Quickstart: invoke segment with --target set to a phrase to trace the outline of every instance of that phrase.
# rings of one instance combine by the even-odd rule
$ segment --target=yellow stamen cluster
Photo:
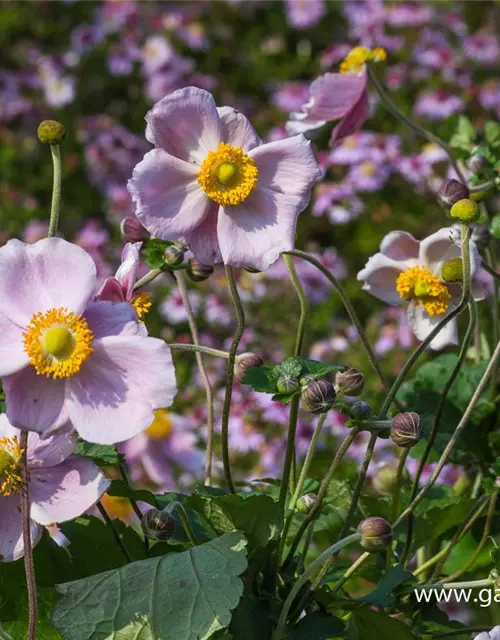
[[[19,461],[24,451],[19,442],[17,436],[11,437],[0,437],[0,495],[7,497],[14,493],[19,492],[22,484],[22,479],[19,473]]]
[[[106,493],[101,498],[107,513],[113,518],[126,519],[131,514],[132,508],[131,504],[127,497],[111,496]]]
[[[367,62],[376,62],[385,61],[387,57],[386,51],[382,48],[369,49],[369,48],[360,46],[352,49],[340,65],[340,73],[345,74],[358,74],[362,72]]]
[[[430,316],[441,315],[447,311],[451,297],[447,286],[435,275],[430,272],[427,268],[420,266],[414,266],[399,275],[396,282],[396,289],[401,298],[412,299],[422,303],[425,310]]]
[[[240,147],[234,147],[222,141],[216,151],[209,151],[207,156],[203,162],[198,177],[198,183],[210,199],[223,206],[236,206],[245,201],[257,185],[258,175],[258,169],[253,159],[244,153]]]
[[[146,293],[139,293],[132,299],[132,304],[136,310],[139,321],[142,321],[145,316],[149,311],[152,305],[152,298],[150,294]]]
[[[146,433],[150,439],[157,441],[167,438],[172,433],[173,425],[169,413],[166,409],[156,409],[154,419],[150,426],[146,429]]]
[[[57,379],[70,377],[79,371],[83,363],[93,352],[92,343],[94,335],[83,317],[70,312],[65,308],[56,308],[43,313],[38,313],[33,316],[23,336],[24,348],[30,360],[38,375],[43,375]]]

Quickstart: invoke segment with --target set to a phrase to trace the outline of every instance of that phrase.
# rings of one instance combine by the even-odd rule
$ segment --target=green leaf
[[[114,632],[122,631],[132,624],[144,626],[155,640],[165,639],[186,640],[207,640],[216,631],[229,625],[232,611],[238,603],[243,591],[243,585],[239,576],[247,569],[246,541],[242,534],[233,532],[184,552],[132,563],[119,569],[57,586],[62,598],[54,609],[53,622],[69,640],[88,640],[96,638],[112,638]]]
[[[276,393],[276,380],[273,375],[274,367],[265,366],[255,367],[250,368],[246,371],[242,382],[251,386],[256,392],[272,393]]]
[[[119,463],[122,456],[117,451],[115,446],[111,445],[102,445],[89,443],[83,440],[79,440],[75,450],[75,454],[84,456],[91,459],[93,462],[99,466],[111,466],[116,465]]]
[[[153,507],[157,507],[157,501],[155,495],[149,491],[142,489],[140,490],[131,488],[124,480],[113,480],[107,491],[107,494],[114,497],[122,497],[148,503]]]
[[[165,264],[164,255],[165,250],[171,243],[163,241],[157,238],[152,238],[148,240],[147,245],[142,252],[146,265],[152,269],[159,269],[163,268]]]
[[[234,636],[238,640],[266,640],[272,636],[273,626],[270,618],[269,605],[267,601],[258,599],[248,590],[243,596],[233,614],[230,629]]]
[[[394,638],[398,640],[415,640],[410,628],[402,622],[384,614],[373,611],[370,607],[364,607],[352,613],[347,626],[347,640],[386,640],[389,638]]]
[[[343,635],[345,626],[342,620],[338,618],[319,611],[317,611],[307,615],[299,621],[297,625],[291,628],[287,629],[286,640],[329,640]]]
[[[6,632],[3,628],[2,624],[0,622],[0,640],[14,640],[11,635]]]
[[[484,132],[485,138],[489,146],[493,148],[497,148],[500,147],[500,124],[494,121],[487,121],[484,126]]]
[[[395,600],[394,589],[407,580],[414,580],[414,575],[400,564],[396,564],[389,569],[378,583],[375,589],[360,599],[371,604],[383,607],[387,607],[393,605]]]
[[[300,362],[309,375],[313,376],[315,379],[319,379],[331,373],[344,370],[347,368],[343,365],[332,365],[313,360],[298,358]]]
[[[450,147],[467,151],[471,151],[477,133],[469,120],[466,116],[461,115],[458,120],[458,123],[455,131],[450,140]]]
[[[493,237],[498,240],[500,239],[500,215],[497,215],[492,218],[490,226],[490,231]]]
[[[273,372],[273,377],[277,379],[282,376],[298,378],[301,374],[303,369],[300,359],[294,356],[286,357],[282,362],[282,363],[274,367]]]
[[[200,542],[206,542],[216,537],[217,533],[209,521],[203,516],[201,511],[199,512],[190,507],[186,502],[189,497],[179,493],[171,492],[165,494],[156,496],[159,509],[163,509],[174,501],[180,502],[184,506],[192,530],[196,538]],[[168,542],[171,544],[189,544],[189,539],[184,529],[178,510],[174,510],[170,515],[176,520],[176,528],[172,537]]]

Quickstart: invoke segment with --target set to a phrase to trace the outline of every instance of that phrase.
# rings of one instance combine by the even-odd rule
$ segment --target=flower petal
[[[395,260],[408,260],[413,259],[417,260],[419,256],[419,251],[420,243],[410,233],[403,231],[394,231],[387,234],[383,239],[380,246],[380,251],[386,256]]]
[[[432,330],[442,321],[445,316],[441,315],[430,316],[424,309],[422,305],[411,302],[408,308],[408,318],[409,324],[414,334],[420,341],[424,341]],[[454,318],[446,324],[430,344],[430,348],[434,350],[440,350],[450,345],[454,345],[458,344],[458,336],[457,323],[455,318]]]
[[[292,250],[294,245],[297,217],[307,204],[307,199],[296,195],[279,193],[262,187],[256,189],[243,204],[234,207],[220,208],[218,222],[218,236],[223,262],[236,267],[251,267],[261,271],[267,270],[278,258],[282,252]]]
[[[421,263],[429,268],[434,274],[440,274],[442,265],[447,260],[461,256],[461,251],[459,246],[454,242],[451,233],[453,229],[446,227],[439,230],[421,241],[420,246],[420,259]]]
[[[19,494],[12,494],[10,497],[0,496],[0,562],[10,562],[20,559],[24,554],[24,550],[22,530],[22,520],[20,506],[20,499]],[[39,525],[31,521],[30,523],[32,547],[34,547],[40,539],[43,531]]]
[[[88,305],[84,315],[96,339],[112,335],[144,335],[144,327],[143,323],[138,322],[137,313],[135,309],[131,304],[124,302],[95,301]]]
[[[260,188],[271,189],[276,192],[309,197],[310,191],[315,183],[322,175],[311,147],[311,143],[302,135],[292,137],[262,145],[251,151],[248,155],[253,158],[259,170],[258,184]]]
[[[377,253],[369,259],[363,270],[358,273],[357,279],[363,282],[363,288],[374,296],[387,303],[393,305],[398,305],[403,302],[396,289],[396,281],[398,277],[407,266],[405,262],[393,260],[382,253]]]
[[[123,441],[146,429],[152,423],[154,410],[170,406],[176,393],[175,373],[169,347],[162,340],[133,336],[111,336],[94,341],[94,352],[77,374],[68,380],[67,391],[68,411],[73,425],[81,436],[91,442],[110,444]]]
[[[196,228],[202,221],[208,212],[211,202],[197,182],[198,168],[167,153],[161,149],[156,149],[147,153],[139,164],[134,168],[133,176],[128,183],[128,188],[136,207],[136,215],[144,226],[151,234],[166,240],[174,240]]]
[[[362,93],[359,99],[352,108],[342,119],[333,130],[330,140],[330,144],[332,145],[337,141],[350,135],[358,131],[369,117],[369,111],[370,107],[368,97],[368,93],[365,89]]]
[[[121,258],[122,262],[116,273],[115,277],[122,286],[125,293],[125,299],[129,301],[131,299],[133,290],[137,277],[140,261],[140,249],[142,245],[142,241],[135,243],[127,243],[122,252]]]
[[[52,467],[58,465],[68,458],[73,452],[76,446],[77,441],[76,432],[72,429],[67,427],[60,429],[52,435],[42,439],[37,433],[31,431],[28,437],[28,442],[27,453],[30,470],[34,468],[43,468]]]
[[[0,314],[0,376],[10,375],[20,370],[28,365],[29,359],[25,351],[22,337],[23,329],[19,326],[4,316]]]
[[[213,203],[210,208],[208,213],[205,218],[198,227],[188,234],[185,235],[180,241],[188,246],[196,257],[202,264],[209,265],[221,262],[222,260],[217,233],[217,225],[219,208],[219,204]]]
[[[114,277],[108,277],[106,279],[97,293],[94,297],[94,299],[100,301],[123,302],[125,301],[125,293],[122,286],[118,280]]]
[[[210,150],[216,150],[221,140],[221,124],[215,103],[211,94],[205,90],[194,87],[188,87],[173,92],[155,104],[146,117],[147,124],[146,137],[149,141],[176,157],[186,161],[201,164]]]
[[[91,461],[79,456],[70,456],[67,460],[55,466],[47,468],[30,470],[31,518],[38,523],[45,526],[56,523],[68,521],[80,515],[92,507],[100,498],[109,486],[110,482]]]
[[[67,420],[67,415],[64,406],[64,394],[65,380],[56,380],[37,374],[33,367],[29,366],[18,373],[3,378],[3,386],[6,398],[6,411],[9,420],[14,427],[42,433],[61,427]]]
[[[18,240],[12,239],[0,248],[0,298],[2,302],[2,314],[12,321],[25,328],[35,313],[44,312],[52,308],[64,307],[76,313],[81,313],[94,291],[96,274],[96,267],[94,261],[82,248],[59,238],[47,238],[32,244],[26,244]]]
[[[222,140],[233,146],[240,147],[246,153],[252,149],[262,144],[262,141],[248,119],[242,113],[231,107],[225,106],[217,108],[221,123],[221,134]]]

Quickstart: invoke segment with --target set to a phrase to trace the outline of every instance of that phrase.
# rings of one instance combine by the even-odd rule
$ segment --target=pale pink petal
[[[242,113],[233,108],[228,106],[217,108],[221,123],[221,134],[222,140],[233,146],[240,147],[246,152],[262,144],[262,141],[249,121]]]
[[[100,301],[123,302],[126,300],[124,291],[122,286],[118,280],[114,277],[108,277],[106,279],[97,293],[94,297],[94,299]]]
[[[125,293],[125,299],[130,301],[132,296],[133,288],[135,284],[140,263],[140,249],[142,245],[141,241],[136,243],[127,243],[123,249],[121,258],[122,262],[115,275],[116,278],[122,286]]]
[[[424,309],[422,305],[411,302],[408,308],[408,318],[409,324],[414,334],[420,341],[424,341],[433,329],[442,321],[445,316],[441,315],[430,316]],[[458,344],[458,332],[456,319],[454,318],[445,325],[431,343],[430,348],[434,350],[440,350],[450,345],[454,345]]]
[[[151,234],[166,240],[175,240],[196,228],[207,215],[211,202],[197,182],[198,170],[195,166],[168,154],[160,148],[147,153],[139,164],[134,168],[133,176],[128,183],[128,188],[136,207],[136,215],[144,226]]]
[[[1,311],[4,316],[21,326],[26,326],[34,314],[54,308],[64,307],[76,313],[80,313],[93,293],[95,285],[96,269],[94,261],[82,248],[58,238],[47,238],[32,244],[27,244],[15,239],[11,240],[0,249],[0,299],[2,303]]]
[[[420,261],[430,269],[434,273],[439,276],[441,273],[442,267],[445,262],[454,258],[461,257],[462,253],[460,244],[454,242],[451,228],[443,228],[429,236],[420,243]],[[471,276],[473,277],[481,266],[481,257],[474,242],[470,239],[469,243],[471,262]]]
[[[315,183],[322,175],[311,147],[311,143],[302,135],[292,137],[266,144],[252,150],[248,155],[253,158],[259,170],[258,183],[259,187],[272,190],[278,192],[302,196],[309,195],[310,191]]]
[[[100,498],[111,483],[91,461],[80,456],[71,456],[66,460],[56,466],[40,469],[30,469],[31,517],[34,521],[45,526],[56,523],[68,521],[80,515],[92,507]]]
[[[19,438],[20,435],[20,431],[11,425],[8,419],[6,414],[2,413],[0,416],[0,438],[5,437],[10,438],[15,437]]]
[[[60,427],[66,422],[67,416],[64,407],[64,390],[65,384],[64,380],[57,380],[38,374],[30,364],[27,368],[17,373],[3,378],[3,386],[6,398],[6,410],[8,418],[13,426],[41,433]]]
[[[189,247],[197,259],[203,264],[210,265],[221,262],[222,260],[217,233],[217,225],[219,206],[217,203],[213,203],[206,217],[196,229],[179,240]]]
[[[293,250],[297,217],[307,204],[307,199],[296,195],[279,193],[265,188],[257,188],[242,204],[234,207],[220,208],[218,222],[218,236],[223,262],[236,267],[251,267],[261,271],[267,270],[278,258],[282,252]]]
[[[22,523],[19,494],[12,494],[10,497],[0,496],[0,562],[10,562],[20,559],[24,554],[24,549],[22,531]],[[30,521],[32,547],[34,547],[40,539],[43,531],[39,525]]]
[[[93,334],[95,339],[111,335],[144,335],[144,324],[138,322],[137,313],[134,307],[130,304],[126,302],[120,302],[96,301],[89,304],[84,315]]]
[[[472,294],[475,301],[481,301],[491,296],[495,289],[496,283],[493,277],[482,268],[480,268],[476,274],[476,278],[471,285]]]
[[[146,429],[154,419],[154,410],[170,406],[176,393],[175,373],[169,347],[162,340],[132,336],[111,336],[94,341],[95,351],[76,375],[69,379],[67,387],[67,399],[68,411],[73,425],[81,436],[91,442],[110,444],[123,441]]]
[[[409,233],[404,231],[394,231],[387,234],[383,239],[380,246],[380,251],[386,256],[395,260],[403,260],[418,259],[420,243]]]
[[[342,119],[337,125],[332,132],[330,143],[332,145],[339,140],[355,133],[360,129],[369,116],[369,104],[368,93],[365,89],[361,95],[358,101],[346,115]]]
[[[51,467],[58,465],[69,457],[73,452],[76,446],[77,439],[76,434],[71,428],[66,427],[59,430],[54,434],[42,439],[37,433],[31,431],[28,437],[28,446],[27,448],[28,462],[30,469]]]
[[[215,103],[211,94],[205,90],[194,87],[188,87],[173,92],[155,104],[146,117],[147,125],[146,136],[149,141],[176,157],[186,161],[201,164],[210,150],[216,150],[221,140],[221,124]]]
[[[363,270],[358,273],[357,279],[363,282],[363,290],[367,291],[374,296],[387,303],[393,305],[398,305],[403,302],[396,289],[396,282],[399,275],[407,268],[406,262],[393,260],[380,252],[369,258],[369,259]]]
[[[24,344],[22,339],[23,329],[19,326],[4,316],[0,314],[0,376],[9,375],[18,371],[25,367],[28,363],[29,359],[24,349]]]

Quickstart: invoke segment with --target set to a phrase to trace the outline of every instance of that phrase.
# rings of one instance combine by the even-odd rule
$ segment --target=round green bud
[[[463,266],[461,258],[454,258],[445,262],[442,267],[441,276],[445,282],[452,283],[459,282],[463,282]]]
[[[355,417],[359,420],[367,420],[373,415],[373,411],[371,407],[368,403],[361,401],[357,401],[351,405],[351,410]]]
[[[382,463],[377,467],[372,481],[373,487],[380,495],[392,495],[396,486],[397,478],[397,473],[398,461],[393,461],[391,462],[386,462]],[[405,485],[408,480],[408,474],[406,470],[403,471],[403,481]]]
[[[37,130],[37,135],[39,142],[43,144],[58,145],[62,143],[67,135],[64,127],[60,122],[52,120],[46,120],[41,122]]]
[[[456,202],[451,208],[450,213],[451,217],[468,223],[477,221],[480,216],[480,211],[478,205],[472,199],[465,198]]]
[[[186,249],[184,246],[178,243],[173,243],[165,249],[164,254],[164,261],[167,266],[175,267],[181,265],[184,260],[184,253]]]
[[[154,540],[164,541],[168,540],[174,535],[176,527],[176,522],[174,518],[171,514],[168,509],[160,510],[153,508],[145,512],[141,522],[141,526],[145,536]]]
[[[303,407],[307,410],[313,413],[325,413],[334,405],[336,398],[336,392],[334,386],[327,380],[314,380],[301,390],[301,399]]]
[[[300,385],[298,380],[296,377],[288,375],[283,375],[278,378],[276,385],[279,393],[289,394],[294,392],[298,390]]]
[[[210,265],[205,265],[193,258],[189,260],[187,269],[186,271],[188,276],[192,281],[197,282],[201,282],[207,280],[214,272],[214,267]]]
[[[364,519],[359,526],[359,532],[361,535],[361,545],[367,552],[374,553],[385,551],[392,542],[393,536],[392,527],[385,519],[377,517],[372,517]]]
[[[317,501],[317,495],[313,493],[309,493],[300,497],[297,504],[296,508],[299,512],[308,514],[312,510],[315,505]]]

